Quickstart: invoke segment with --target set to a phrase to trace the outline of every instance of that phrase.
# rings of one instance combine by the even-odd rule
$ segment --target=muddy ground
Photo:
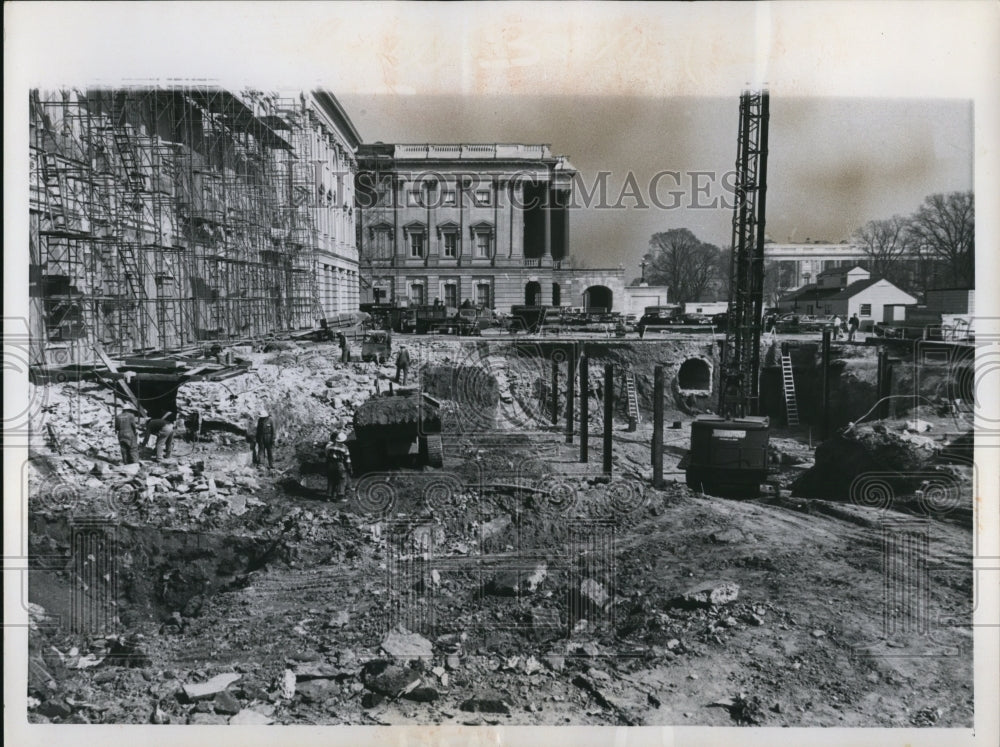
[[[580,464],[578,437],[568,446],[562,428],[546,423],[536,387],[547,369],[458,348],[452,341],[428,341],[417,355],[419,366],[486,365],[498,383],[498,402],[489,417],[471,417],[462,394],[446,405],[444,470],[401,469],[359,479],[345,504],[325,503],[323,478],[303,460],[303,445],[348,422],[351,409],[376,388],[373,365],[334,365],[321,344],[256,355],[251,374],[220,384],[183,386],[177,401],[205,408],[229,424],[192,443],[178,442],[173,458],[155,465],[147,453],[139,470],[118,467],[107,395],[94,385],[69,383],[36,388],[58,439],[35,448],[29,469],[32,629],[30,633],[29,715],[32,722],[358,724],[432,723],[835,726],[972,726],[971,475],[952,469],[958,500],[898,491],[889,501],[842,494],[794,498],[786,488],[755,500],[736,501],[696,494],[682,483],[688,428],[666,430],[664,488],[651,487],[648,416],[630,433],[623,412],[615,413],[612,479],[601,475],[600,405],[594,399],[590,461]],[[815,464],[807,430],[773,429],[774,483],[788,488]],[[275,470],[254,467],[240,430],[264,404],[273,408],[280,430]],[[932,429],[920,435],[941,446],[956,436],[947,419],[926,415]],[[690,418],[671,402],[667,423]],[[904,433],[906,421],[884,422],[886,429]]]

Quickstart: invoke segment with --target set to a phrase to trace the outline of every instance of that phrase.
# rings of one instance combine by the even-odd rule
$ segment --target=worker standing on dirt
[[[835,315],[832,322],[832,336],[834,340],[839,339],[841,332],[842,321],[839,315]]]
[[[163,417],[149,420],[146,424],[143,434],[143,444],[148,447],[149,436],[156,436],[154,461],[158,461],[162,458],[170,458],[174,434],[174,413],[168,411]]]
[[[410,364],[410,356],[406,347],[401,347],[397,355],[396,364],[396,372],[395,381],[397,384],[401,383],[405,385],[407,381],[408,371]],[[402,381],[399,380],[402,375]]]
[[[266,454],[267,460],[268,468],[273,470],[273,449],[275,441],[275,431],[274,424],[269,414],[266,410],[262,410],[259,415],[256,428],[254,455],[254,464],[261,464]]]
[[[331,501],[344,499],[350,484],[351,461],[349,451],[346,445],[347,437],[344,432],[331,433],[331,440],[325,445],[325,451],[327,474],[327,498]]]
[[[132,464],[138,462],[138,441],[136,411],[131,408],[125,408],[115,417],[115,428],[121,450],[123,464]]]
[[[350,352],[346,336],[344,333],[339,333],[339,341],[341,353],[341,363],[347,364],[350,360]]]
[[[848,324],[848,341],[853,342],[860,325],[860,320],[855,312],[850,318]]]

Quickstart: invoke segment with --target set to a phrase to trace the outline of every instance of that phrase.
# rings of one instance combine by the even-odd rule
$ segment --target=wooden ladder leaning
[[[635,377],[634,373],[630,370],[625,370],[625,382],[627,406],[627,410],[629,421],[629,431],[635,431],[638,425],[640,417]]]
[[[786,409],[787,421],[788,425],[793,426],[799,425],[799,417],[796,398],[793,371],[791,359],[789,353],[782,353],[781,358],[781,362],[783,385]]]

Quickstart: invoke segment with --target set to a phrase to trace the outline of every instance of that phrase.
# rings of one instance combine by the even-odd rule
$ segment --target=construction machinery
[[[688,486],[709,494],[734,497],[755,497],[767,476],[767,457],[769,438],[769,419],[759,416],[760,341],[763,301],[766,183],[768,140],[769,94],[764,91],[744,91],[740,100],[740,121],[737,151],[729,307],[724,344],[722,349],[718,416],[701,417],[692,423],[691,446],[686,476]]]
[[[356,474],[360,474],[385,468],[430,466],[439,468],[443,466],[443,444],[441,434],[440,401],[423,392],[408,388],[399,388],[372,397],[357,408],[353,418],[353,432],[347,439]]]
[[[384,330],[370,330],[365,333],[362,342],[362,348],[361,357],[364,362],[375,362],[382,364],[389,360],[392,351],[391,332]]]

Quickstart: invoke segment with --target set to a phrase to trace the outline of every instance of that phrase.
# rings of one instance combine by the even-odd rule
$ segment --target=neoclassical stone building
[[[570,268],[570,209],[575,169],[565,157],[552,155],[549,145],[505,144],[374,144],[365,144],[358,149],[357,213],[362,302],[394,302],[420,306],[437,300],[450,307],[466,301],[505,312],[517,304],[605,307],[619,307],[623,293],[622,269],[576,271]]]

